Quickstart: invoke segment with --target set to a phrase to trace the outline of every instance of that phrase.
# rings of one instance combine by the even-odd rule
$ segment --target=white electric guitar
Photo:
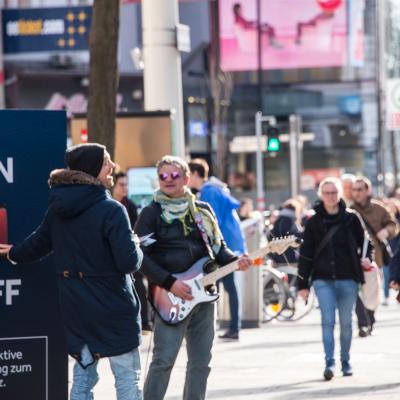
[[[185,319],[198,304],[203,303],[216,301],[220,295],[214,293],[209,293],[205,288],[227,275],[239,269],[237,260],[208,274],[204,274],[203,269],[204,265],[211,261],[207,256],[199,260],[186,271],[182,273],[173,274],[174,277],[185,282],[191,289],[192,301],[185,300],[157,285],[151,285],[150,291],[151,295],[151,303],[162,320],[169,324],[177,324]],[[298,247],[302,241],[294,236],[286,236],[288,237],[276,238],[268,242],[266,246],[256,251],[249,255],[252,260],[259,259],[271,252],[281,254],[285,252],[289,247]]]

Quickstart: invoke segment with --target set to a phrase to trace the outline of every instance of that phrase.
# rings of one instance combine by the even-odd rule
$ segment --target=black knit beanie
[[[106,150],[105,146],[95,143],[89,143],[83,144],[76,145],[67,149],[64,159],[66,164],[69,169],[74,170],[81,171],[91,175],[96,178],[99,174],[101,170],[103,164],[105,151]]]

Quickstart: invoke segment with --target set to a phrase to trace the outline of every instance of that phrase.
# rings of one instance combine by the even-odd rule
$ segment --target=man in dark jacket
[[[7,256],[11,262],[21,264],[35,261],[54,252],[61,306],[66,332],[68,353],[77,360],[74,370],[74,376],[70,400],[80,400],[93,398],[92,390],[99,378],[96,371],[98,359],[108,357],[116,380],[117,400],[142,399],[139,387],[140,373],[140,357],[138,347],[140,343],[140,321],[138,300],[129,275],[140,267],[142,256],[138,241],[131,228],[125,208],[111,197],[107,190],[113,184],[112,171],[115,166],[104,146],[97,144],[84,144],[67,149],[65,159],[68,169],[54,170],[50,175],[49,184],[51,188],[49,206],[41,225],[21,243],[14,246],[0,245],[0,256]]]
[[[135,226],[135,230],[141,238],[141,244],[144,255],[142,271],[152,283],[168,291],[168,298],[177,305],[177,298],[183,299],[183,308],[192,306],[191,286],[174,274],[186,271],[200,259],[212,255],[218,264],[224,265],[238,259],[227,247],[221,234],[215,216],[207,203],[199,202],[187,187],[189,180],[189,167],[185,161],[177,157],[166,156],[158,163],[158,169],[160,190],[155,192],[153,202],[143,209]],[[149,400],[163,400],[167,388],[171,372],[184,337],[186,340],[188,360],[183,400],[201,400],[205,398],[207,380],[210,370],[211,351],[214,335],[214,303],[206,302],[195,306],[189,315],[176,325],[170,325],[162,320],[157,313],[154,324],[154,348],[153,357],[144,387],[144,399]],[[248,268],[251,262],[248,257],[242,256],[239,260],[239,268],[243,270]]]

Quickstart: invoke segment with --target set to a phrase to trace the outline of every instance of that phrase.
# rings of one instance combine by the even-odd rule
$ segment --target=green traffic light
[[[268,138],[267,149],[268,152],[276,152],[280,150],[281,146],[281,144],[279,138],[274,137],[272,138]]]

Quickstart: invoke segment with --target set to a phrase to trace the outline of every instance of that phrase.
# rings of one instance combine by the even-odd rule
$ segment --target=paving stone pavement
[[[230,400],[254,399],[259,400],[264,399],[273,400],[344,399],[355,400],[367,398],[374,400],[392,400],[400,398],[400,307],[393,298],[388,308],[381,306],[377,312],[376,335],[365,338],[358,338],[354,322],[354,338],[351,352],[354,377],[342,377],[338,366],[335,378],[329,382],[325,382],[322,377],[324,363],[322,347],[319,310],[315,310],[301,321],[295,322],[274,322],[263,325],[258,329],[245,329],[241,331],[239,342],[226,342],[217,338],[213,350],[212,368],[208,383],[207,399]],[[180,400],[182,396],[186,359],[186,349],[182,348],[172,374],[166,400]],[[110,400],[115,399],[113,378],[107,360],[101,360],[99,367],[100,380],[95,389],[95,400]],[[141,349],[143,369],[148,368],[147,360],[150,336],[144,336],[143,344]],[[338,326],[335,332],[338,344]],[[71,359],[70,368],[74,365]]]

